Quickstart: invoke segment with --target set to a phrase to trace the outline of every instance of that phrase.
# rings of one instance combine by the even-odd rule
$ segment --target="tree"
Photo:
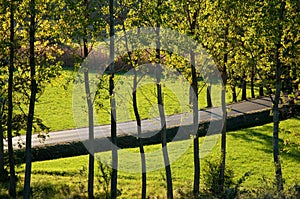
[[[146,165],[146,160],[143,142],[142,134],[142,130],[141,119],[138,107],[137,98],[138,78],[137,59],[134,59],[133,54],[133,52],[130,52],[128,43],[129,38],[127,36],[125,24],[124,22],[127,17],[123,16],[122,17],[124,20],[122,20],[122,27],[124,34],[127,53],[128,59],[127,63],[129,63],[134,72],[133,82],[132,93],[132,99],[133,104],[132,104],[137,125],[138,138],[140,155],[141,159],[142,173],[142,184],[141,197],[142,199],[146,199],[147,184]],[[140,9],[142,4],[141,0],[137,2],[139,3],[138,4],[137,8]],[[121,9],[126,11],[126,8]],[[132,7],[132,9],[137,9],[134,7]],[[139,23],[139,21],[135,23]],[[136,11],[139,12],[139,10]]]
[[[276,87],[274,103],[273,110],[273,120],[274,124],[273,135],[273,155],[275,167],[275,171],[277,186],[278,191],[282,191],[283,189],[283,183],[282,176],[281,163],[279,157],[279,106],[279,102],[281,86],[282,62],[281,64],[280,55],[281,42],[280,39],[276,45],[275,57],[276,65],[275,73],[276,75]],[[284,20],[285,5],[285,1],[280,1],[279,18],[280,21]],[[282,31],[282,27],[281,24],[278,31]],[[280,38],[282,37],[282,33],[280,32],[279,34]]]
[[[32,135],[36,130],[47,131],[50,129],[45,126],[39,118],[35,117],[35,104],[38,98],[38,94],[41,94],[46,82],[50,82],[52,78],[57,76],[61,67],[59,62],[56,61],[56,56],[60,53],[55,44],[58,42],[58,34],[53,23],[55,19],[51,18],[56,14],[53,10],[54,15],[50,15],[47,13],[47,9],[54,5],[56,5],[57,1],[47,2],[43,2],[32,0],[24,2],[22,2],[24,7],[18,11],[20,15],[26,13],[30,22],[17,20],[21,27],[19,34],[23,36],[23,44],[20,48],[24,48],[24,54],[29,53],[29,56],[20,57],[18,60],[21,66],[18,71],[22,74],[15,79],[18,84],[25,84],[25,86],[15,90],[21,92],[28,107],[28,114],[27,115],[21,106],[19,107],[26,119],[26,149],[25,153],[26,159],[26,163],[24,185],[24,198],[30,198],[31,165],[32,159],[31,148]],[[34,123],[36,123],[39,128],[38,130]],[[28,13],[27,12],[26,8],[30,9]],[[29,46],[29,50],[27,52],[27,46]],[[41,135],[42,139],[46,137]],[[36,12],[38,8],[39,12]],[[62,7],[58,7],[58,9]]]
[[[156,40],[155,61],[156,65],[155,65],[157,97],[157,101],[160,118],[161,128],[161,139],[163,156],[165,167],[166,174],[167,188],[167,197],[168,199],[172,199],[173,197],[173,192],[172,177],[170,163],[168,154],[167,141],[167,137],[166,120],[164,106],[162,93],[161,80],[162,71],[161,64],[161,45],[160,36],[161,18],[160,13],[161,15],[163,6],[162,8],[163,1],[159,0],[156,3],[157,15],[155,20],[156,28]]]
[[[29,97],[28,92],[30,79],[28,82],[27,71],[27,60],[29,56],[27,56],[27,46],[24,44],[28,37],[24,32],[24,23],[23,18],[19,17],[23,14],[24,9],[16,8],[17,1],[10,1],[5,3],[5,7],[0,7],[6,11],[6,15],[1,15],[1,21],[3,22],[1,29],[10,28],[5,31],[11,33],[2,37],[1,38],[1,54],[0,58],[2,67],[1,68],[1,135],[7,134],[9,146],[12,136],[18,136],[21,130],[26,130],[27,117],[24,108],[28,105]],[[9,150],[8,161],[4,160],[4,156],[0,156],[1,161],[0,162],[9,162],[11,168],[10,181],[12,189],[10,189],[10,193],[12,193],[15,186],[16,177],[14,173],[14,163],[13,150]],[[43,131],[47,130],[47,127],[43,124],[41,119],[35,117],[34,128]],[[44,76],[45,80],[48,81],[48,77],[54,75],[54,70],[50,75],[46,75],[42,70],[40,71]],[[28,2],[21,2],[26,6]],[[8,72],[4,67],[8,66]],[[2,139],[1,138],[3,144],[3,137]],[[9,62],[7,59],[8,56]]]
[[[134,72],[133,83],[132,92],[132,96],[133,104],[132,104],[137,125],[138,138],[140,154],[141,158],[142,172],[142,186],[141,197],[142,199],[146,199],[146,189],[147,185],[146,170],[146,161],[144,148],[143,144],[142,131],[141,119],[138,107],[137,98],[138,78],[137,64],[136,60],[133,59],[132,54],[129,50],[128,45],[128,39],[127,37],[124,22],[123,24],[123,30],[125,34],[126,46],[128,54],[129,63],[131,66]]]
[[[0,182],[3,181],[7,180],[8,174],[6,170],[5,169],[4,147],[4,138],[5,126],[4,122],[6,121],[6,113],[7,101],[6,103],[7,98],[4,87],[6,84],[6,79],[3,74],[5,72],[2,70],[0,70],[0,112],[0,180],[1,178]],[[4,66],[0,66],[3,67],[5,67]],[[0,64],[2,65],[2,63]]]
[[[279,126],[280,121],[279,112],[279,106],[280,94],[282,90],[282,79],[285,79],[285,74],[292,74],[293,69],[296,69],[297,63],[296,55],[299,50],[297,46],[299,47],[299,24],[300,17],[299,16],[299,1],[274,0],[272,1],[256,3],[256,8],[260,12],[256,12],[255,19],[259,19],[258,23],[255,24],[256,36],[258,39],[260,45],[263,46],[262,57],[259,63],[265,66],[260,68],[260,72],[259,75],[263,83],[268,87],[268,91],[273,102],[273,157],[275,169],[275,174],[277,189],[279,192],[283,190],[283,183],[281,165],[279,150],[279,135],[280,131]],[[275,88],[275,96],[272,96],[273,90]]]
[[[5,87],[7,83],[7,79],[6,70],[2,69],[7,67],[8,63],[5,57],[6,52],[5,48],[7,48],[6,39],[5,37],[1,37],[0,44],[0,53],[1,57],[0,55],[0,177],[1,181],[7,180],[6,179],[8,174],[6,174],[5,166],[4,149],[4,142],[5,124],[6,120],[5,115],[5,109],[7,102],[7,91]],[[0,13],[1,13],[0,18],[1,22],[5,20],[1,17],[4,15],[7,5],[3,5],[0,9]],[[3,27],[3,22],[0,27],[0,32],[1,36],[3,34],[4,36],[4,32],[6,32]]]
[[[30,47],[30,65],[31,87],[31,91],[29,108],[27,124],[26,137],[26,154],[25,152],[26,160],[26,167],[25,171],[24,188],[24,198],[29,199],[30,197],[30,192],[31,170],[31,166],[32,158],[31,153],[32,131],[34,115],[35,106],[37,90],[37,83],[35,78],[36,74],[35,52],[35,40],[36,24],[35,19],[36,21],[35,11],[36,13],[35,6],[35,0],[31,0],[30,3],[30,22],[29,35],[30,39],[29,43]]]
[[[84,69],[84,73],[85,87],[86,97],[88,109],[88,120],[89,126],[88,124],[89,130],[89,147],[90,145],[89,154],[89,163],[88,184],[88,197],[89,199],[93,199],[94,197],[94,127],[93,104],[89,83],[89,69],[88,67]],[[87,36],[88,38],[87,31],[87,27],[83,25],[84,31],[83,29],[84,34],[83,39],[84,55],[84,59],[88,57],[89,52],[88,51]],[[89,15],[88,11],[89,3],[87,0],[84,0],[84,7],[85,15],[84,13],[85,19],[85,20],[89,21]]]
[[[93,107],[93,103],[89,85],[89,71],[87,67],[84,71],[85,86],[86,96],[88,108],[88,113],[89,133],[89,164],[88,183],[88,195],[89,199],[95,198],[94,197],[94,124]],[[88,40],[84,39],[84,57],[86,57],[88,56],[88,52],[87,41]]]
[[[6,99],[1,96],[0,101],[0,179],[1,179],[0,181],[3,181],[7,179],[7,173],[5,169],[5,165],[4,150],[4,129],[2,121],[5,119],[4,116],[6,102],[5,101]],[[3,89],[1,88],[0,88],[1,90]],[[2,88],[2,85],[1,86]]]
[[[135,68],[134,71],[133,90],[132,94],[133,98],[133,105],[134,113],[136,118],[138,135],[139,147],[141,159],[142,169],[142,197],[140,198],[145,199],[146,199],[146,189],[147,185],[146,180],[147,180],[146,171],[146,163],[144,147],[143,148],[142,132],[141,121],[139,111],[138,112],[137,96],[136,91],[137,93],[137,84],[138,86],[137,77],[137,72]]]
[[[194,138],[193,143],[194,143],[193,147],[194,151],[194,177],[193,192],[195,195],[199,195],[200,181],[200,166],[199,147],[198,122],[199,124],[198,111],[198,75],[196,69],[195,54],[194,49],[191,49],[189,53],[190,55],[191,86],[190,93],[190,97],[192,105],[193,119],[193,132]],[[197,31],[199,25],[198,23],[199,17],[201,10],[201,2],[189,1],[181,1],[177,6],[179,15],[178,18],[185,17],[182,21],[186,22],[179,26],[181,28],[186,32],[188,36],[192,37],[194,39],[198,38]],[[212,105],[210,95],[210,89],[208,86],[207,91],[207,102],[209,107],[213,106]]]
[[[118,159],[117,142],[117,138],[116,117],[116,106],[114,94],[114,75],[115,71],[114,64],[114,33],[115,35],[114,28],[115,24],[114,15],[114,0],[110,0],[109,3],[109,12],[110,16],[109,18],[109,22],[110,50],[110,57],[111,63],[109,67],[110,76],[109,77],[109,93],[110,97],[111,115],[111,129],[112,151],[112,166],[111,187],[111,198],[114,199],[117,197],[117,186],[118,164]]]
[[[90,87],[91,79],[89,75],[92,71],[94,66],[89,65],[88,61],[88,56],[90,52],[93,48],[94,43],[100,39],[99,36],[103,30],[104,23],[102,17],[102,2],[97,1],[83,0],[77,0],[75,1],[67,1],[66,8],[63,14],[64,26],[61,31],[66,33],[65,39],[70,43],[69,45],[75,44],[79,44],[81,49],[83,48],[81,56],[76,57],[79,62],[75,64],[82,64],[83,68],[83,72],[85,87],[85,96],[87,105],[88,119],[88,136],[89,144],[88,149],[89,153],[88,180],[88,198],[94,198],[94,151],[95,153],[94,144],[94,99],[98,96],[93,96],[93,94]]]
[[[219,182],[220,191],[223,191],[224,185],[224,179],[226,160],[226,127],[227,123],[226,96],[226,85],[228,81],[228,74],[230,63],[230,54],[232,46],[230,42],[230,37],[233,33],[231,25],[231,22],[234,21],[234,16],[232,12],[233,8],[237,5],[233,5],[237,2],[227,1],[208,1],[206,4],[206,13],[205,11],[204,16],[205,21],[202,25],[200,31],[202,34],[203,45],[208,51],[212,56],[213,59],[221,72],[223,83],[221,98],[221,102],[223,119],[223,127],[221,133],[221,156],[222,160],[220,165],[220,169]]]
[[[15,54],[14,49],[15,51],[14,41],[15,37],[14,32],[14,16],[15,8],[14,3],[12,0],[10,3],[10,52],[9,69],[8,90],[8,109],[7,128],[8,146],[9,160],[10,174],[10,178],[9,195],[12,197],[16,197],[16,183],[15,168],[15,164],[13,148],[12,137],[12,128],[13,108],[13,80],[14,64]]]

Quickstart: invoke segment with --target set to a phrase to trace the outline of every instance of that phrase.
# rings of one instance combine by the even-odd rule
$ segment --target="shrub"
[[[101,160],[98,161],[98,166],[99,174],[96,175],[96,178],[98,182],[97,189],[98,187],[98,193],[96,194],[96,198],[102,198],[109,199],[111,195],[110,186],[111,177],[112,173],[112,168],[108,166],[108,164],[104,162],[101,162]],[[123,193],[118,188],[117,192],[117,196],[119,196]]]
[[[286,187],[284,191],[278,192],[277,189],[276,183],[274,179],[269,179],[264,176],[260,179],[261,185],[261,187],[255,189],[249,190],[245,190],[245,191],[241,196],[240,198],[255,198],[260,199],[258,198],[273,199],[299,199],[300,197],[300,187],[297,183],[293,186],[289,187]]]
[[[220,172],[221,158],[214,158],[210,160],[205,160],[204,170],[203,175],[204,184],[206,189],[207,190],[212,193],[217,194],[219,194],[223,192],[220,185],[221,185],[220,179],[219,178]],[[234,185],[233,177],[234,175],[233,170],[226,166],[225,170],[224,181],[224,190],[230,189],[229,188],[233,185]]]

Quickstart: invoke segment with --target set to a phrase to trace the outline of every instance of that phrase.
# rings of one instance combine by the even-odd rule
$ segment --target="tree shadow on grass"
[[[62,170],[60,171],[53,171],[37,170],[33,170],[32,173],[33,174],[49,175],[54,176],[71,176],[71,177],[79,173],[77,172],[70,172]]]
[[[242,132],[235,133],[231,133],[230,135],[238,139],[242,139],[252,144],[253,148],[262,151],[266,153],[272,154],[273,152],[273,138],[272,136],[273,128],[272,126],[268,126],[264,125],[266,126],[262,126],[258,129],[253,129],[255,128],[241,130]],[[280,154],[281,157],[288,159],[292,159],[298,162],[300,162],[300,153],[299,149],[295,146],[297,144],[284,145],[284,140],[281,138],[279,138],[279,148],[281,149]],[[263,145],[263,147],[258,147],[257,144]],[[281,150],[284,148],[286,150]]]

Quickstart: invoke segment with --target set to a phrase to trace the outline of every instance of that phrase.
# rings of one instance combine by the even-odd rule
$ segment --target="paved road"
[[[32,145],[33,147],[40,146],[71,142],[76,141],[82,141],[88,139],[88,128],[78,128],[80,129],[67,130],[49,133],[49,138],[47,138],[45,142],[41,142],[37,137],[37,135],[33,135]],[[228,117],[236,116],[258,111],[261,110],[271,109],[272,103],[269,97],[263,97],[265,98],[250,100],[252,101],[246,101],[229,105],[226,108],[230,110],[228,113]],[[184,114],[173,115],[167,117],[167,128],[174,127],[182,126],[192,124],[192,116],[189,112]],[[151,136],[160,131],[160,122],[159,118],[155,118],[151,120],[142,120],[142,137]],[[199,118],[199,122],[203,122],[207,121],[218,120],[222,118],[222,112],[220,107],[218,108],[213,108],[205,110],[198,111]],[[118,135],[137,135],[136,121],[131,121],[117,124]],[[95,138],[108,137],[110,136],[110,125],[104,125],[95,127]],[[24,145],[25,139],[25,135],[20,137],[14,137],[13,141],[15,148],[19,144]],[[5,148],[7,148],[7,143],[5,143]]]

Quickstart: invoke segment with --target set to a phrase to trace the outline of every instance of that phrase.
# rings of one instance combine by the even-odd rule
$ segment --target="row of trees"
[[[39,118],[34,117],[34,105],[38,98],[43,92],[45,84],[58,75],[61,69],[61,63],[57,61],[66,45],[80,45],[84,51],[80,58],[81,62],[87,57],[95,44],[105,38],[110,37],[110,59],[114,61],[114,38],[115,30],[126,31],[136,27],[153,27],[159,39],[160,27],[168,27],[187,35],[200,43],[211,55],[221,73],[224,86],[222,93],[222,107],[224,118],[226,118],[225,91],[232,92],[232,101],[237,101],[237,88],[242,87],[242,101],[247,99],[246,87],[250,84],[252,98],[256,97],[254,91],[257,86],[262,96],[265,88],[269,94],[275,93],[275,97],[271,96],[274,103],[274,144],[273,148],[276,179],[279,191],[283,190],[283,186],[279,154],[278,138],[279,128],[279,113],[278,106],[281,91],[291,94],[294,88],[298,90],[300,53],[299,25],[300,19],[299,12],[300,6],[297,0],[248,1],[210,0],[166,1],[162,0],[148,1],[112,0],[108,2],[99,0],[28,0],[24,1],[10,0],[0,4],[1,21],[0,28],[0,58],[1,62],[0,77],[0,100],[1,104],[0,115],[0,141],[0,173],[4,177],[5,169],[3,137],[7,137],[8,143],[10,182],[10,194],[13,198],[16,194],[16,180],[14,170],[14,162],[12,136],[17,134],[23,129],[26,133],[26,170],[24,186],[24,198],[30,198],[31,154],[31,143],[32,131],[44,131],[48,129]],[[153,54],[156,72],[157,100],[159,113],[161,120],[161,137],[167,184],[167,198],[173,198],[172,174],[168,157],[165,113],[160,80],[161,63],[174,67],[179,71],[185,74],[191,85],[192,89],[190,94],[193,114],[194,152],[194,180],[193,191],[196,196],[200,190],[200,167],[198,125],[198,78],[204,75],[195,70],[195,55],[193,51],[189,52],[190,62],[176,62],[174,56],[160,48],[161,44],[158,38]],[[94,180],[93,120],[93,102],[88,84],[86,84],[86,93],[89,110],[89,137],[92,148],[89,160],[89,184],[88,188],[89,198],[94,198],[93,184]],[[112,143],[117,145],[116,117],[116,106],[114,96],[114,81],[115,67],[113,61],[108,68],[109,74],[109,90],[111,109],[111,133]],[[222,133],[220,176],[219,185],[223,191],[226,154],[226,121]],[[117,198],[117,180],[118,154],[117,149],[112,149],[112,164],[113,168],[111,186],[111,198]],[[134,77],[132,96],[134,113],[136,118],[139,133],[141,133],[141,124],[137,102],[136,90],[138,82]],[[146,198],[146,170],[143,140],[139,138],[143,174],[142,198]],[[134,58],[134,52],[129,52],[125,56],[129,65],[133,68],[137,66],[139,60]],[[213,105],[211,98],[211,85],[207,84],[207,103],[208,107]],[[151,56],[145,52],[138,52],[143,59]],[[89,82],[88,70],[85,74],[85,81]],[[161,59],[168,56],[172,59]]]
[[[34,116],[34,111],[35,103],[43,92],[45,86],[47,82],[51,81],[51,78],[58,75],[61,67],[59,62],[56,61],[56,57],[61,53],[57,48],[57,43],[52,41],[59,38],[55,36],[55,25],[54,20],[50,21],[54,17],[47,14],[46,7],[42,2],[28,1],[13,1],[6,1],[1,3],[0,11],[1,15],[1,24],[0,28],[1,36],[0,40],[1,50],[0,58],[1,62],[1,129],[1,145],[0,162],[1,180],[6,180],[7,176],[6,161],[4,151],[3,138],[6,137],[8,145],[9,185],[9,193],[11,197],[16,197],[16,181],[14,151],[12,137],[19,135],[21,131],[26,132],[26,174],[24,185],[24,196],[28,198],[30,194],[31,156],[31,138],[32,132],[46,132],[49,128],[43,124],[42,120]],[[36,12],[37,5],[41,12]]]

